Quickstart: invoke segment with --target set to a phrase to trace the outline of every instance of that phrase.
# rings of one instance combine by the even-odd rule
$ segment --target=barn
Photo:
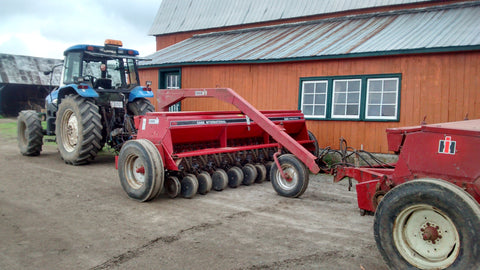
[[[422,122],[435,123],[480,118],[480,1],[425,1],[403,0],[371,1],[301,0],[297,1],[277,0],[254,1],[190,0],[163,0],[150,31],[156,38],[157,52],[149,56],[153,61],[142,62],[140,77],[153,82],[153,87],[166,88],[228,87],[233,89],[259,109],[299,109],[306,115],[308,128],[316,135],[321,147],[328,146],[337,147],[340,137],[345,138],[350,146],[378,153],[388,153],[385,128],[418,125]],[[184,100],[180,106],[181,110],[229,110],[234,108],[215,100]]]
[[[62,63],[62,60],[18,55],[4,54],[0,54],[0,115],[10,117],[16,117],[21,110],[33,110],[40,111],[44,106],[45,102],[45,98],[51,88],[59,85],[60,73],[60,69],[54,69],[54,76],[44,74],[44,72],[52,70],[52,67]]]

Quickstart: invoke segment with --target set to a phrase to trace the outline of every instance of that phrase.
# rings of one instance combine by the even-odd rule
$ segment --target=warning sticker
[[[444,154],[448,154],[455,155],[456,151],[456,141],[452,141],[451,136],[446,136],[444,140],[440,140],[439,143],[438,153]]]

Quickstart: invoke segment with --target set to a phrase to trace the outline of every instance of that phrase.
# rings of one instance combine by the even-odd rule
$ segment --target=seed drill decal
[[[440,140],[439,143],[438,153],[444,154],[448,154],[455,155],[456,149],[456,141],[452,141],[451,138],[451,136],[445,136],[445,138],[444,140]]]

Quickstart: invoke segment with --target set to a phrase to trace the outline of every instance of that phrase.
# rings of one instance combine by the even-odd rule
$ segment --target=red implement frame
[[[356,187],[358,204],[360,209],[374,212],[379,201],[390,189],[407,181],[423,178],[441,179],[452,183],[462,188],[480,202],[480,167],[478,163],[480,156],[480,120],[454,122],[401,128],[387,129],[387,134],[389,150],[399,154],[398,161],[392,169],[373,167],[338,167],[334,178],[336,182],[346,177],[351,177],[359,182]]]
[[[192,98],[213,97],[235,106],[252,120],[273,138],[279,144],[287,149],[305,164],[309,168],[312,173],[318,173],[320,170],[316,162],[317,157],[316,157],[295,140],[286,133],[281,126],[275,124],[263,114],[230,88],[194,88],[190,89],[186,89],[164,90],[166,89],[157,90],[157,95],[158,107],[160,111],[167,111],[170,106],[186,98]]]

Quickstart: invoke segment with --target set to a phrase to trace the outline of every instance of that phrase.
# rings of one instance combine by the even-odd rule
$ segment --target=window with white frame
[[[378,79],[368,79],[367,88],[367,102],[366,119],[397,119],[398,79],[399,78],[380,78]]]
[[[380,75],[364,75],[304,78],[300,78],[300,93],[299,108],[304,114],[306,119],[356,120],[375,121],[399,121],[400,88],[401,74],[382,74]]]
[[[354,79],[352,80],[333,80],[333,94],[332,107],[333,105],[332,114],[332,118],[353,118],[358,119],[360,116],[360,109],[361,79]]]
[[[327,89],[328,81],[305,81],[302,86],[303,90],[303,97],[301,106],[304,114],[308,116],[325,117],[326,113],[327,97]]]

